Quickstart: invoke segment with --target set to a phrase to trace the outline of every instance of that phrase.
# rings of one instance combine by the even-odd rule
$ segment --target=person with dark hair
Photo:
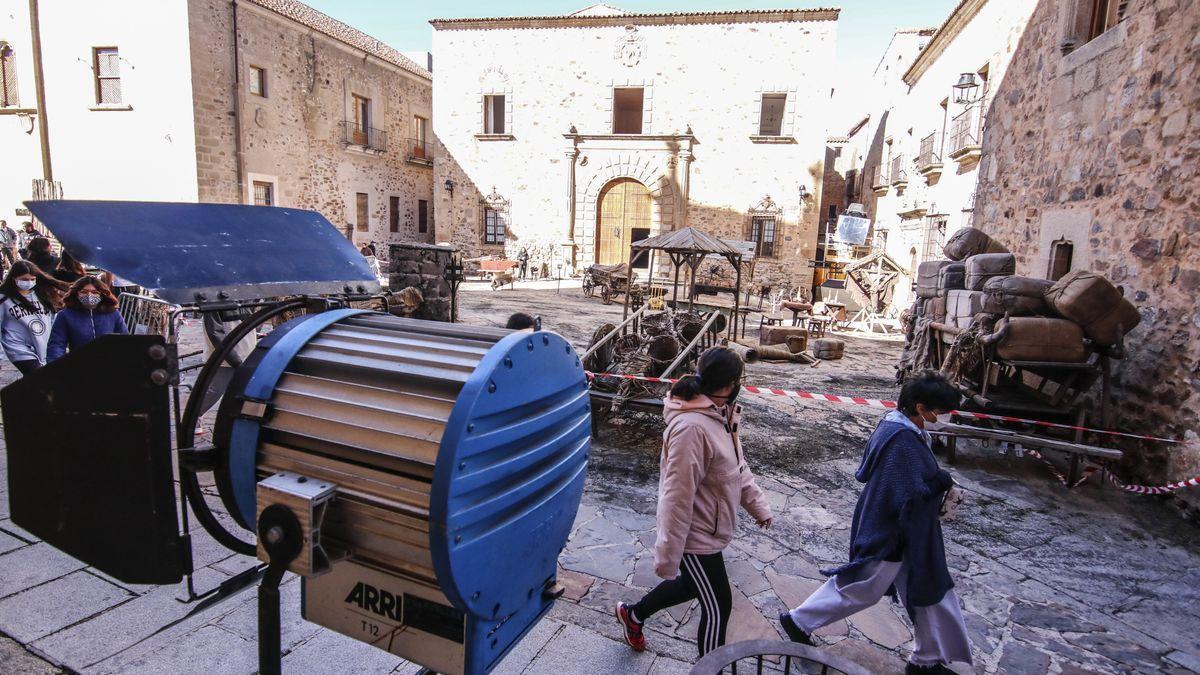
[[[36,265],[27,260],[18,260],[12,266],[0,286],[0,342],[8,359],[23,375],[27,375],[47,363],[47,348],[54,314],[59,306],[58,294],[62,287],[61,283],[44,274]]]
[[[104,283],[94,276],[86,275],[76,280],[64,297],[64,307],[54,319],[47,351],[47,363],[59,359],[69,350],[77,349],[103,335],[112,334],[128,334],[128,329],[118,309],[118,301]]]
[[[525,280],[528,272],[529,266],[530,255],[527,248],[522,248],[518,256],[518,260],[520,272],[520,279]]]
[[[539,320],[526,313],[520,312],[516,312],[508,318],[505,328],[512,330],[537,330],[540,323]]]
[[[52,274],[59,264],[59,258],[53,254],[49,238],[38,236],[29,241],[27,259],[37,265],[40,269],[48,274]]]
[[[632,606],[618,602],[615,612],[627,642],[636,652],[645,650],[644,624],[655,612],[699,598],[701,614],[696,642],[701,657],[724,644],[733,599],[722,553],[734,535],[739,504],[748,511],[761,528],[771,527],[772,512],[744,459],[738,436],[741,408],[736,402],[743,371],[742,359],[725,347],[712,347],[700,356],[696,374],[681,378],[664,401],[664,417],[667,423],[660,463],[661,468],[657,510],[657,535],[654,554],[655,572],[663,581]]]
[[[900,599],[914,625],[915,646],[906,666],[906,673],[953,674],[947,663],[972,661],[966,628],[946,562],[940,516],[943,500],[954,484],[950,474],[937,465],[925,426],[952,412],[962,400],[959,393],[942,374],[926,370],[903,384],[897,408],[886,414],[868,441],[855,479],[866,484],[856,506],[851,531],[850,563],[822,572],[831,578],[798,607],[778,617],[789,639],[812,646],[813,631],[875,605],[884,595]]]
[[[28,248],[33,239],[41,236],[40,232],[36,229],[32,221],[23,221],[22,228],[17,235],[17,252],[19,258],[27,258],[29,253]]]
[[[53,275],[56,279],[67,284],[72,284],[79,279],[86,275],[86,270],[82,264],[71,255],[68,251],[64,249],[56,269],[54,270]]]

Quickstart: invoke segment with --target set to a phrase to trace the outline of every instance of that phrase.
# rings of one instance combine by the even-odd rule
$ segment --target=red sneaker
[[[642,624],[635,622],[630,615],[628,608],[624,603],[618,603],[616,607],[615,614],[617,619],[622,624],[625,640],[634,651],[641,652],[645,651],[646,645],[645,637],[642,628]]]

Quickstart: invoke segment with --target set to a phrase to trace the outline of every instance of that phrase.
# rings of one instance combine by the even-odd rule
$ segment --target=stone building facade
[[[1096,24],[1093,0],[1039,0],[987,112],[974,223],[1005,243],[1018,257],[1018,273],[1047,278],[1052,268],[1093,270],[1110,278],[1141,311],[1142,322],[1126,339],[1127,357],[1119,362],[1118,421],[1126,429],[1182,439],[1181,445],[1127,446],[1139,478],[1156,481],[1194,476],[1200,473],[1200,184],[1200,13],[1194,1],[1138,0],[1112,4],[1111,13]],[[1195,489],[1176,493],[1196,506],[1200,500]]]
[[[690,225],[726,239],[760,239],[756,281],[781,286],[808,285],[816,239],[829,89],[837,10],[748,11],[676,14],[634,14],[599,4],[567,16],[434,20],[436,56],[434,122],[441,146],[435,161],[434,189],[439,217],[437,239],[457,244],[470,254],[515,254],[527,248],[535,264],[569,273],[593,263],[624,262],[631,241]]]
[[[386,257],[389,244],[405,241],[433,242],[432,163],[432,84],[429,72],[395,50],[294,0],[188,0],[199,200],[203,201],[262,203],[318,210],[359,244],[375,242],[380,257]]]
[[[0,15],[14,20],[0,24],[6,86],[0,94],[0,219],[21,220],[21,203],[37,193],[68,198],[259,203],[317,210],[360,242],[376,241],[382,258],[393,241],[432,241],[432,77],[428,71],[381,42],[293,0],[126,0],[116,3],[82,3],[71,0],[0,0]],[[40,63],[43,97],[38,97],[36,63]]]

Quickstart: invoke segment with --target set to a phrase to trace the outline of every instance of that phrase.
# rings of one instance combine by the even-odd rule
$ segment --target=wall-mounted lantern
[[[974,73],[962,73],[958,81],[953,87],[955,93],[954,98],[955,103],[962,104],[970,104],[975,102],[976,98],[976,93],[979,88]]]
[[[450,179],[445,179],[444,186],[452,200],[453,195],[456,184]]]

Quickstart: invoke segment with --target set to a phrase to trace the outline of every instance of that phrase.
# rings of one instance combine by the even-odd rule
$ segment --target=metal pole
[[[736,275],[734,299],[733,320],[732,322],[733,326],[732,339],[737,340],[737,325],[740,315],[740,290],[741,278],[740,255],[736,259],[731,257],[730,259],[733,263],[736,271]],[[744,324],[743,326],[743,338],[744,336]]]
[[[258,631],[259,671],[261,675],[281,675],[281,632],[279,586],[283,576],[291,562],[297,558],[301,551],[304,539],[303,530],[297,516],[288,508],[280,504],[274,504],[264,509],[258,520],[258,537],[270,560],[258,590]]]
[[[624,296],[623,309],[623,318],[628,318],[629,298],[634,285],[634,274],[632,266],[633,252],[631,245],[627,257],[627,264],[626,268],[627,276],[626,291]]]

